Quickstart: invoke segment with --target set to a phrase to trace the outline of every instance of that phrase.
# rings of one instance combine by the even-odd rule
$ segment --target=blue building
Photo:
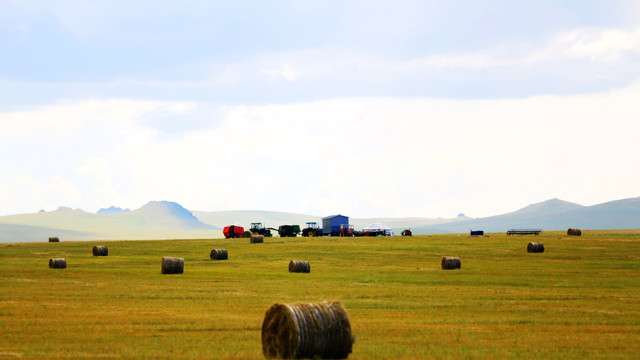
[[[323,234],[334,234],[340,232],[340,225],[345,224],[349,224],[349,217],[338,214],[339,215],[335,215],[329,216],[322,218],[322,224]]]

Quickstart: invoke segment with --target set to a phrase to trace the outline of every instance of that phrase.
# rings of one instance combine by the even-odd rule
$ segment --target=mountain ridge
[[[258,210],[211,211],[191,211],[174,201],[150,201],[138,209],[107,214],[90,213],[80,209],[61,207],[54,211],[2,216],[0,220],[0,242],[43,241],[49,236],[64,234],[65,240],[176,239],[199,238],[220,238],[222,227],[233,224],[249,227],[251,222],[262,222],[265,227],[275,228],[284,224],[297,224],[302,227],[307,222],[317,222],[321,227],[322,217],[316,215]],[[464,233],[472,229],[490,232],[501,232],[513,228],[531,227],[546,230],[562,230],[572,227],[587,229],[640,229],[640,197],[610,201],[590,206],[584,206],[555,198],[532,204],[508,213],[481,218],[458,216],[454,218],[424,218],[418,217],[396,218],[385,217],[369,218],[350,218],[350,222],[358,229],[375,222],[382,222],[390,226],[397,234],[405,228],[411,228],[415,234]]]

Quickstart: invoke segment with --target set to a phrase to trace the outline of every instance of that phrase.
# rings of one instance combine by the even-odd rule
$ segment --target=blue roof
[[[347,217],[347,216],[339,214],[335,215],[333,215],[322,218],[322,220],[327,219],[329,219],[334,218],[339,216],[342,217]]]

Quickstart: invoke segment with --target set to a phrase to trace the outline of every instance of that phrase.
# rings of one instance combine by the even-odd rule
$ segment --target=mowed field
[[[265,312],[273,303],[340,301],[347,310],[356,339],[349,359],[382,359],[539,358],[562,359],[607,358],[638,358],[640,354],[640,231],[583,231],[583,237],[569,237],[559,232],[544,232],[539,236],[509,236],[493,233],[486,237],[443,235],[381,238],[266,238],[263,244],[250,244],[248,239],[75,242],[0,244],[0,358],[161,358],[262,359],[261,327]],[[161,275],[162,256],[184,257],[185,265],[183,275]],[[287,265],[291,259],[309,260],[312,269],[310,274],[289,274]],[[459,256],[463,267],[458,270],[440,270],[442,256]],[[228,249],[228,261],[211,261],[208,256],[213,248]],[[546,252],[535,254],[525,252],[529,241],[543,241]],[[48,259],[66,257],[67,269],[48,269]],[[108,257],[92,257],[93,245],[108,245]]]

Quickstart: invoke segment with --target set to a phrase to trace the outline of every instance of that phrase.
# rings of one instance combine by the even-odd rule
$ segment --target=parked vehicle
[[[412,231],[410,229],[406,229],[401,232],[402,237],[403,236],[412,236]]]
[[[229,226],[224,227],[223,232],[225,238],[241,238],[244,231],[244,228],[240,226],[233,225],[229,225]]]
[[[280,237],[296,237],[299,233],[300,235],[300,229],[299,225],[280,225],[278,229],[278,233]]]
[[[304,229],[302,231],[302,236],[305,237],[309,237],[320,236],[323,234],[323,230],[319,228],[317,222],[307,222]]]
[[[272,235],[271,230],[275,230],[277,229],[269,228],[265,228],[262,223],[258,222],[256,223],[251,223],[250,231],[255,235],[262,235],[265,237],[272,237]]]

